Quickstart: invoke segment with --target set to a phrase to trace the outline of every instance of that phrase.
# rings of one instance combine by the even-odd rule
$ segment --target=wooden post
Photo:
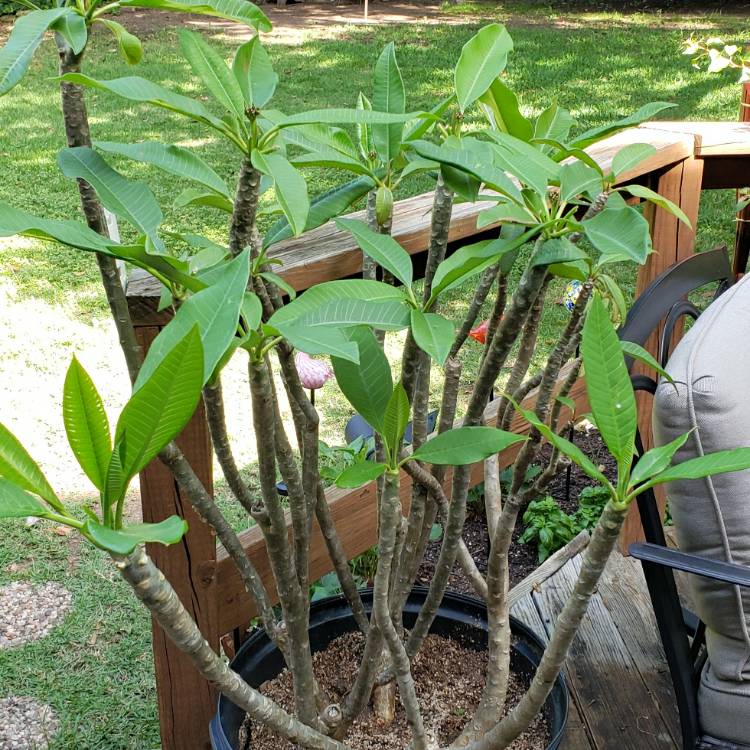
[[[176,514],[187,520],[190,529],[181,544],[166,547],[158,544],[148,546],[148,551],[157,566],[173,586],[183,604],[195,620],[208,642],[218,650],[219,636],[217,627],[216,586],[216,542],[213,531],[197,515],[187,499],[182,496],[170,472],[156,459],[140,475],[141,499],[144,522],[157,522]],[[188,659],[167,639],[159,626],[154,622],[152,632],[162,750],[205,750],[209,749],[208,725],[216,709],[216,693],[198,673]],[[212,451],[202,403],[176,442],[208,490],[212,491]],[[145,352],[161,330],[161,325],[145,324],[134,316],[138,341]]]
[[[683,210],[691,222],[692,227],[688,227],[667,211],[650,204],[645,209],[651,229],[654,251],[637,275],[636,297],[660,274],[675,263],[691,255],[694,250],[703,174],[703,160],[691,157],[652,175],[650,187],[662,196],[671,200]],[[646,450],[653,446],[651,423],[651,395],[640,392],[637,396],[639,420],[639,430]],[[637,507],[633,505],[623,527],[620,539],[620,548],[625,554],[630,543],[644,539]],[[652,335],[646,344],[646,349],[656,356],[661,330]],[[657,488],[656,496],[663,511],[666,501],[662,488]],[[648,368],[637,365],[635,371],[648,372]]]
[[[735,274],[744,274],[747,269],[748,258],[750,255],[750,206],[749,206],[739,213],[736,235],[735,250],[733,268]],[[739,118],[741,122],[750,122],[750,81],[743,84]],[[750,178],[748,181],[748,187],[750,187]]]

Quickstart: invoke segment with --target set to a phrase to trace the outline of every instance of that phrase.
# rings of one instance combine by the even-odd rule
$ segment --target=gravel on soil
[[[52,709],[48,706],[28,697],[9,696],[0,700],[0,750],[47,750],[51,740],[58,728],[58,721]]]
[[[424,645],[412,664],[412,670],[426,732],[433,746],[444,746],[454,739],[478,706],[484,683],[487,653],[464,646],[455,640],[432,634],[425,639]],[[359,668],[365,638],[357,631],[336,638],[324,651],[314,654],[313,659],[316,676],[322,688],[334,702],[342,702]],[[346,738],[347,745],[356,750],[392,750],[407,743],[410,733],[404,712],[397,695],[395,720],[385,728],[369,709],[355,722]],[[293,746],[247,718],[240,731],[239,750],[292,750]],[[541,715],[525,733],[510,745],[510,750],[544,750],[548,745],[549,727]],[[261,691],[291,711],[293,707],[291,674],[285,669],[278,677],[261,685]],[[507,708],[512,708],[528,687],[528,678],[512,672],[509,686]]]
[[[37,640],[45,636],[62,621],[72,603],[72,596],[66,589],[57,583],[49,582],[42,585],[35,585],[25,582],[13,582],[0,588],[0,649],[6,649]]]

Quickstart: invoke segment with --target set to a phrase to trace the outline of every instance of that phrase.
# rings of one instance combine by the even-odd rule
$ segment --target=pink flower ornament
[[[295,364],[303,387],[313,390],[321,388],[332,376],[333,372],[330,366],[327,362],[315,359],[303,352],[297,352],[295,356]]]

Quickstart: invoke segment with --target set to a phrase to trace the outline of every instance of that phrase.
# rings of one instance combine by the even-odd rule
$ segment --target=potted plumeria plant
[[[278,78],[257,35],[237,49],[231,65],[197,33],[181,32],[184,55],[212,102],[205,104],[135,75],[100,81],[79,70],[90,25],[124,2],[100,6],[85,0],[50,11],[34,11],[20,18],[0,56],[2,91],[17,83],[45,29],[54,25],[61,46],[63,107],[69,146],[58,155],[62,172],[79,183],[86,221],[44,219],[0,204],[0,236],[23,235],[97,254],[133,383],[132,395],[112,430],[93,380],[73,358],[64,386],[64,420],[71,449],[100,496],[99,506],[73,511],[56,494],[31,456],[7,428],[0,428],[0,517],[37,517],[70,527],[106,554],[172,641],[248,720],[251,747],[357,748],[402,718],[401,734],[385,735],[385,747],[506,748],[532,723],[546,702],[634,497],[657,483],[750,467],[750,447],[670,465],[683,439],[649,451],[634,464],[637,408],[613,318],[624,302],[609,269],[612,262],[644,263],[651,249],[647,222],[622,196],[653,200],[685,220],[678,208],[639,185],[615,187],[617,176],[652,153],[644,144],[625,147],[605,172],[584,150],[594,142],[657,114],[667,105],[653,104],[609,125],[576,133],[572,116],[556,104],[529,119],[501,76],[514,45],[504,27],[491,23],[467,42],[454,69],[454,92],[430,111],[409,111],[394,46],[388,45],[375,65],[372,104],[362,95],[358,107],[287,114],[272,106]],[[131,524],[124,515],[124,494],[133,477],[152,460],[162,461],[234,561],[257,610],[277,672],[286,666],[287,694],[259,689],[272,676],[229,665],[208,644],[145,550],[144,542],[176,544],[188,530],[178,516],[155,524]],[[542,496],[565,456],[609,493],[573,591],[524,694],[505,710],[513,668],[508,600],[508,551],[518,515],[533,497]],[[376,432],[375,460],[354,462],[336,480],[342,488],[377,483],[378,559],[371,596],[359,592],[327,505],[319,464],[319,416],[305,388],[320,382],[328,358],[340,390]],[[476,590],[486,631],[485,670],[476,702],[443,732],[424,701],[434,678],[417,668],[431,630],[447,619],[439,612],[455,560],[464,566]],[[159,142],[127,144],[91,140],[83,100],[88,87],[201,123],[236,148],[238,179],[233,193],[209,165],[188,150]],[[274,262],[274,244],[334,218],[362,248],[365,279],[321,282],[295,299]],[[226,519],[174,442],[203,398],[214,450],[232,493],[264,535],[279,603],[278,608]],[[187,209],[226,212],[227,245],[162,229],[162,212],[147,185],[128,181],[102,155],[117,154],[180,175],[191,185],[178,202]],[[435,192],[424,282],[416,283],[410,255],[389,235],[393,187],[414,173],[434,176]],[[144,269],[158,279],[174,316],[142,358],[117,284],[107,275],[113,258]],[[261,484],[257,493],[241,477],[226,430],[221,370],[236,355],[246,359]],[[594,419],[619,471],[612,481],[562,435],[570,414],[569,391],[584,371]],[[484,463],[486,510],[492,545],[486,577],[477,570],[461,539],[472,466]],[[314,522],[321,527],[346,604],[346,616],[309,606],[309,545]],[[552,278],[580,280],[580,292],[537,372],[530,369]],[[455,201],[485,201],[479,222],[497,235],[447,255],[448,230]],[[139,0],[139,5],[210,12],[267,29],[266,17],[246,0]],[[334,689],[325,678],[326,652],[333,632],[358,638],[343,644],[356,663],[351,682]],[[440,553],[429,588],[414,599],[411,588],[436,519],[444,525]],[[342,186],[310,200],[301,168],[320,165],[348,172]],[[481,367],[470,385],[462,381],[461,350],[470,334],[484,344]],[[271,187],[283,217],[263,235],[258,226],[259,195]],[[104,208],[137,229],[138,237],[127,244],[109,238],[100,219]],[[464,320],[450,320],[443,306],[447,293],[460,286],[473,295]],[[427,434],[431,371],[440,370],[440,410],[435,434]],[[496,454],[515,445],[510,487],[501,499]],[[383,352],[383,337],[405,331],[401,357],[392,367]],[[524,478],[546,442],[552,454],[529,486]],[[277,380],[286,393],[294,420],[290,435],[281,417]],[[219,719],[213,731],[216,748],[239,740]],[[365,220],[338,217],[366,197]],[[508,431],[514,412],[524,417],[527,435]],[[519,351],[506,382],[496,384],[517,343]],[[631,345],[626,352],[659,369],[650,354]],[[492,312],[478,333],[476,319],[487,300]],[[411,481],[409,511],[400,504],[407,475]],[[457,416],[458,393],[468,387],[468,404]],[[489,420],[486,409],[493,387],[500,393]],[[279,475],[288,489],[285,504],[276,490]],[[408,449],[402,440],[410,422],[412,438]]]

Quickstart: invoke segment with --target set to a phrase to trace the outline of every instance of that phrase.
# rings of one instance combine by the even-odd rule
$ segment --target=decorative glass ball
[[[572,312],[575,306],[577,300],[581,292],[582,286],[581,282],[577,280],[571,280],[566,286],[563,296],[563,304],[569,312]]]

